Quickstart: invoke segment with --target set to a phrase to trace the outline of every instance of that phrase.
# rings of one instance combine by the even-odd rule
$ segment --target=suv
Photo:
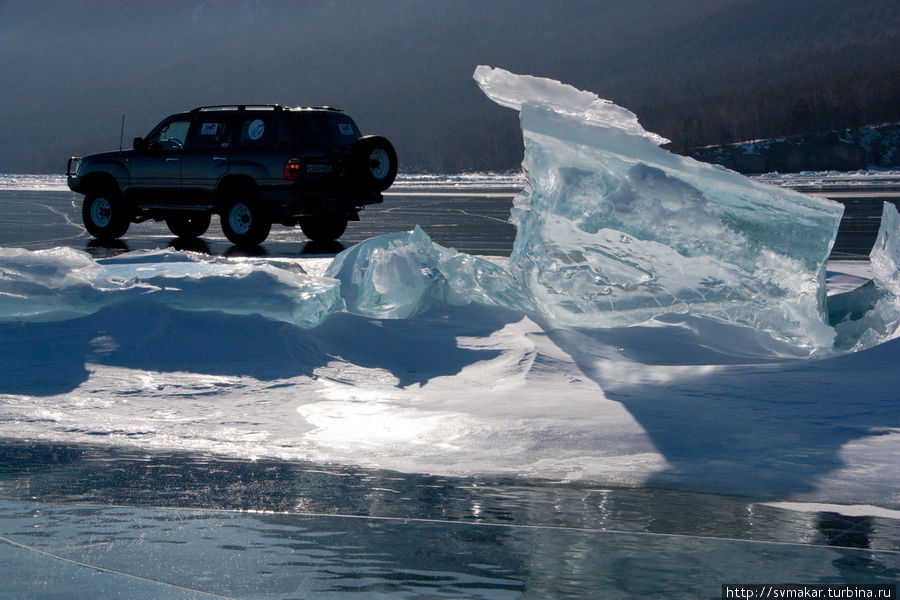
[[[133,149],[70,158],[67,167],[68,187],[84,196],[82,215],[87,232],[100,240],[112,240],[123,236],[132,222],[164,219],[172,233],[181,238],[195,238],[207,232],[213,214],[219,214],[224,235],[236,245],[257,245],[266,240],[273,222],[292,227],[299,224],[305,236],[314,241],[336,241],[344,232],[349,220],[358,220],[363,206],[383,202],[381,193],[392,184],[397,172],[397,156],[389,140],[379,136],[362,136],[353,120],[341,111],[330,107],[288,108],[277,105],[232,105],[202,107],[166,118],[144,138],[134,138]]]

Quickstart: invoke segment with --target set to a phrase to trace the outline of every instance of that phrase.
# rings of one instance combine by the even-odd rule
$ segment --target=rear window
[[[321,148],[333,148],[352,144],[361,137],[357,126],[349,116],[341,113],[320,112],[297,112],[294,118],[297,138],[302,147]]]

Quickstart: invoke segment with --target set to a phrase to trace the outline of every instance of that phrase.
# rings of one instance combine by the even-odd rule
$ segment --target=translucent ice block
[[[889,202],[884,202],[880,227],[877,239],[870,254],[870,262],[872,266],[873,278],[878,287],[893,296],[900,296],[900,216],[895,206]]]
[[[341,281],[341,293],[346,307],[350,312],[380,318],[405,318],[423,311],[435,304],[446,303],[461,305],[476,302],[492,305],[503,305],[530,311],[532,305],[507,271],[494,263],[435,244],[421,228],[416,226],[414,230],[377,236],[354,246],[338,255],[326,271],[326,275]]]
[[[824,265],[832,247],[843,210],[837,203],[761,184],[728,170],[673,154],[659,147],[664,138],[644,130],[632,113],[592,94],[552,81],[479,66],[473,75],[484,92],[499,104],[519,110],[525,146],[524,168],[529,185],[515,200],[512,218],[518,229],[510,265],[513,275],[533,297],[538,311],[565,325],[608,327],[638,323],[664,313],[692,313],[749,325],[805,348],[830,348],[834,335],[824,313]]]

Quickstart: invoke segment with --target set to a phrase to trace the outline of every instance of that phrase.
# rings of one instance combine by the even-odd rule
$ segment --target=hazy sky
[[[675,141],[689,130],[702,139],[721,135],[722,121],[749,114],[739,100],[758,106],[760,90],[771,87],[772,111],[788,111],[809,90],[841,90],[857,94],[853,77],[875,79],[900,55],[900,21],[896,0],[835,1],[831,0],[614,0],[549,2],[544,0],[325,2],[243,0],[165,1],[4,0],[0,5],[0,95],[5,133],[0,148],[0,172],[51,172],[64,170],[66,157],[118,147],[121,116],[126,115],[125,140],[144,134],[165,115],[199,105],[246,102],[339,106],[350,112],[365,133],[382,133],[397,145],[402,167],[435,170],[515,167],[522,153],[515,112],[502,109],[484,98],[470,77],[476,65],[483,64],[559,79],[609,98],[636,112],[644,125]],[[860,111],[887,111],[862,98],[853,99]],[[891,107],[891,91],[866,91]],[[758,118],[730,126],[742,132],[752,128]]]

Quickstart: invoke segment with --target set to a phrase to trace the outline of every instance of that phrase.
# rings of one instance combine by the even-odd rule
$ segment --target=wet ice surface
[[[603,590],[605,598],[716,598],[723,581],[802,581],[806,583],[895,583],[899,564],[896,553],[803,544],[779,544],[556,527],[523,527],[452,523],[402,518],[390,519],[305,516],[131,507],[52,506],[0,503],[0,531],[19,545],[0,548],[5,565],[17,575],[5,586],[6,597],[54,598],[61,588],[74,596],[146,598],[331,598],[335,597],[584,598]],[[849,525],[865,532],[881,525],[875,521]],[[832,525],[822,516],[820,526],[829,533]],[[762,568],[757,560],[761,553],[770,563]]]
[[[516,480],[435,477],[281,461],[233,461],[191,455],[114,452],[100,448],[11,444],[0,450],[0,537],[0,557],[20,575],[3,589],[11,596],[50,597],[63,585],[72,594],[102,589],[107,596],[195,598],[211,594],[240,598],[361,596],[418,597],[431,594],[461,598],[584,597],[603,589],[605,597],[717,597],[722,581],[894,582],[900,568],[898,520],[885,516],[848,516],[822,510],[811,513],[719,496],[657,490],[611,489]],[[22,471],[22,465],[42,464],[40,470]]]

